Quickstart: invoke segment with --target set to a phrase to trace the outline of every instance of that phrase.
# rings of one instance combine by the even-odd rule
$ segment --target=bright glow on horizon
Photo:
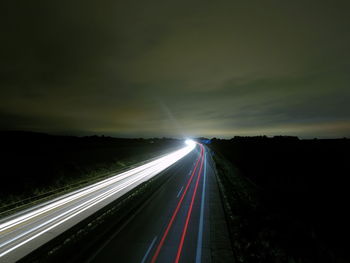
[[[104,206],[120,197],[126,192],[131,190],[143,182],[148,180],[166,169],[187,155],[195,148],[196,144],[193,142],[182,148],[140,166],[116,175],[63,196],[50,201],[43,205],[37,205],[27,212],[21,212],[0,223],[0,256],[1,260],[16,261],[36,248],[50,240],[54,236],[50,235],[37,241],[33,241],[47,232],[63,231],[77,223],[72,219],[82,213],[82,216],[77,220],[81,221],[93,213],[92,209],[95,207],[96,211]],[[17,248],[21,247],[31,242],[26,249],[22,249],[22,252],[18,252]],[[61,227],[61,230],[57,230],[57,226],[61,225],[66,222],[66,228]],[[8,257],[6,260],[2,257]]]
[[[190,139],[186,139],[185,142],[186,145],[194,147],[196,144],[196,142]]]

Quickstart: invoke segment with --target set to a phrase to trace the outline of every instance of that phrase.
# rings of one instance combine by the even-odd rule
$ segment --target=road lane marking
[[[170,229],[172,225],[179,210],[183,200],[191,183],[198,166],[199,162],[201,159],[202,158],[203,150],[201,149],[200,155],[196,162],[196,164],[192,174],[188,181],[188,182],[175,209],[171,218],[160,241],[153,256],[151,260],[151,263],[155,263],[157,259],[161,249],[164,243]]]
[[[56,222],[55,221],[58,216],[47,221],[46,224],[48,223],[52,223],[53,222],[54,224],[41,231],[41,229],[38,233],[31,237],[27,238],[23,241],[19,241],[22,242],[18,244],[9,248],[9,249],[4,252],[0,252],[0,257],[4,256],[5,255],[19,247],[29,242],[39,236],[49,231],[57,226],[61,224],[78,214],[88,209],[93,206],[97,203],[115,194],[115,193],[110,190],[109,191],[104,194],[105,195],[100,195],[91,200],[90,204],[86,203],[81,204],[76,207],[75,210],[79,207],[83,207],[81,209],[74,213],[69,215],[70,211],[71,212],[75,209],[71,209],[61,214],[61,216],[66,215],[68,215],[68,216],[60,221]],[[34,230],[40,229],[40,225],[38,226],[33,228],[25,233],[22,234],[17,236],[16,239],[18,239],[24,236],[28,233],[33,231]],[[1,243],[1,246],[4,246],[13,240],[11,240],[4,243]],[[135,182],[131,182],[129,185],[133,184]]]
[[[205,159],[204,164],[203,184],[202,195],[201,206],[200,217],[199,228],[199,232],[197,242],[196,259],[195,263],[200,263],[202,258],[202,250],[203,236],[204,216],[204,207],[205,201],[206,181],[206,167],[207,163],[206,158],[206,154],[205,152],[204,159]]]
[[[155,236],[146,252],[141,262],[141,263],[145,263],[147,258],[155,243],[157,238],[157,236]]]
[[[177,195],[177,199],[179,197],[183,189],[183,185]]]
[[[89,194],[104,188],[122,180],[130,176],[131,175],[139,173],[156,166],[160,164],[167,159],[167,158],[171,160],[178,153],[183,150],[179,150],[168,155],[155,160],[151,162],[114,176],[101,181],[73,192],[62,199],[58,198],[58,200],[38,209],[10,220],[6,222],[0,224],[0,230],[1,232],[19,223],[23,222],[32,218],[40,215],[53,208],[67,205],[67,203],[88,195]]]
[[[111,236],[106,240],[103,243],[98,249],[94,251],[94,252],[89,258],[86,262],[86,263],[90,263],[95,261],[95,259],[101,251],[107,247],[114,238],[137,216],[138,216],[143,209],[153,200],[154,196],[155,195],[153,195],[140,206],[129,218],[127,218],[125,222],[114,232],[112,236]]]
[[[49,205],[22,215],[0,224],[0,228],[1,232],[11,229],[16,225],[19,225],[26,221],[30,220],[35,217],[44,215],[47,211],[55,209],[60,206],[69,208],[66,211],[61,213],[60,215],[54,216],[42,223],[38,221],[38,225],[30,228],[30,230],[25,229],[18,234],[13,238],[1,240],[0,249],[0,258],[11,252],[21,246],[29,242],[39,236],[64,223],[73,217],[87,210],[91,207],[105,200],[120,191],[127,189],[140,182],[162,171],[191,152],[193,148],[185,147],[149,163],[125,172],[74,192],[62,199],[59,199],[57,202],[49,203]],[[84,195],[91,198],[73,206],[68,206],[69,203],[80,199]],[[3,249],[7,246],[11,246],[6,249]]]
[[[86,206],[91,207],[91,202],[93,205],[100,202],[113,195],[117,192],[122,190],[128,187],[143,178],[142,174],[136,177],[132,180],[130,180],[120,185],[119,188],[113,188],[92,198],[89,200],[65,211],[58,215],[52,218],[47,220],[43,223],[28,230],[18,235],[13,238],[1,243],[0,245],[0,249],[13,242],[23,237],[28,234],[37,230],[51,223],[55,223],[55,226],[59,225],[67,220],[62,217],[68,215],[68,219],[72,217],[70,214],[76,215],[86,210],[85,208]],[[28,242],[33,238],[28,238],[18,245],[11,248],[7,251],[2,254],[0,250],[0,257],[10,252],[19,246]],[[44,229],[41,233],[44,233],[53,228],[49,227],[48,229]],[[40,233],[33,236],[34,238],[40,235]],[[61,218],[63,218],[61,222],[57,220]],[[59,222],[57,223],[54,222],[57,221]]]
[[[194,203],[198,187],[202,171],[204,160],[204,153],[203,153],[200,167],[199,172],[197,176],[196,182],[193,194],[192,195],[190,206],[187,213],[186,220],[183,231],[181,237],[180,242],[177,253],[175,261],[175,263],[177,263],[179,262],[183,246],[187,231],[189,223],[190,218],[191,216]],[[202,150],[205,148],[201,145]]]

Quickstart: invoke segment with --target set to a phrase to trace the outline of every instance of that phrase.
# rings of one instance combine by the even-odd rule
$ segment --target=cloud
[[[328,125],[340,130],[337,134],[347,136],[350,132],[337,123],[350,122],[349,91],[349,77],[350,41],[348,13],[349,3],[345,1],[295,1],[291,2],[265,1],[151,1],[104,1],[61,1],[56,3],[44,1],[2,3],[5,14],[0,20],[4,28],[2,33],[0,69],[1,98],[0,111],[5,116],[1,121],[1,126],[6,128],[109,133],[114,135],[147,136],[180,136],[187,134],[226,136],[234,136],[236,132],[251,134],[263,132],[294,133],[300,136],[309,136],[310,130],[298,127],[315,127],[315,136],[324,136],[329,133]]]

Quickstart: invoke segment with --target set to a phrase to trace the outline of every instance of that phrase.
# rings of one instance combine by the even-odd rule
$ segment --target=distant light
[[[182,148],[132,169],[108,178],[91,185],[86,186],[62,197],[58,197],[45,205],[39,206],[39,205],[25,213],[20,212],[10,219],[6,221],[2,221],[0,225],[0,237],[3,238],[3,233],[5,233],[4,240],[0,240],[0,262],[8,262],[5,257],[17,257],[18,253],[17,249],[21,247],[22,251],[28,251],[29,248],[38,246],[36,244],[43,244],[41,240],[52,240],[49,234],[38,240],[37,238],[50,231],[54,233],[60,233],[59,226],[64,229],[67,226],[71,227],[79,214],[84,213],[80,216],[90,216],[92,211],[115,200],[124,193],[133,189],[142,183],[150,179],[163,171],[184,157],[192,151],[196,144],[189,142],[191,144]],[[45,218],[44,222],[41,218]],[[64,227],[63,223],[67,224]],[[25,249],[22,247],[26,245]]]
[[[196,143],[196,142],[190,139],[186,139],[185,142],[186,145],[194,147]]]

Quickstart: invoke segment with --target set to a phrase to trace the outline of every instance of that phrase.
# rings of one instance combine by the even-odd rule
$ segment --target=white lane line
[[[155,236],[149,247],[146,252],[141,262],[141,263],[145,263],[147,258],[155,243],[157,239],[157,236]]]
[[[98,203],[106,199],[116,193],[113,192],[111,193],[111,190],[102,195],[98,196],[93,199],[91,199],[93,203],[87,204],[87,202],[79,205],[74,209],[74,208],[69,210],[65,212],[60,215],[61,217],[67,214],[74,210],[77,210],[77,208],[83,207],[83,208],[76,212],[70,215],[62,220],[57,222],[31,237],[26,239],[20,243],[14,246],[13,246],[4,252],[0,252],[0,257],[1,257],[7,254],[17,248],[27,243],[37,237],[48,231],[61,224],[78,214],[88,209],[97,203]],[[1,246],[3,246],[11,242],[15,239],[18,239],[25,235],[38,229],[40,229],[41,225],[38,226],[33,228],[25,233],[22,234],[17,236],[13,239],[1,244]],[[47,224],[53,222],[57,219],[57,217],[49,220],[44,224]],[[134,183],[135,182],[131,182],[128,186]],[[124,188],[127,187],[126,185]]]
[[[117,231],[116,231],[107,239],[104,242],[94,253],[93,255],[89,256],[89,258],[86,262],[86,263],[90,263],[96,261],[95,259],[101,251],[105,249],[116,236],[132,221],[135,217],[139,215],[143,208],[147,205],[153,200],[152,197],[151,197],[142,204],[129,218],[127,218],[125,222],[119,227]]]
[[[16,242],[18,239],[18,243],[12,244],[10,248],[5,251],[0,251],[0,257],[4,256],[19,247],[27,243],[46,232],[65,222],[71,218],[95,205],[108,198],[117,192],[128,187],[136,182],[140,180],[145,180],[152,177],[168,167],[189,153],[192,149],[187,147],[183,149],[172,154],[169,154],[166,159],[159,158],[164,162],[151,167],[150,171],[144,170],[139,172],[139,174],[136,173],[134,178],[125,182],[102,193],[97,196],[93,197],[81,204],[75,206],[57,216],[47,220],[44,224],[40,224],[28,231],[24,231],[15,237],[0,244],[2,248],[11,242]],[[31,231],[34,235],[23,240],[19,240],[26,235],[30,233]],[[11,220],[13,221],[9,224],[5,224],[4,228],[9,227],[15,220]],[[20,223],[24,219],[23,216],[20,220],[16,220],[16,223]],[[58,219],[62,219],[59,222],[53,222]],[[49,227],[47,223],[54,224]],[[40,229],[42,227],[45,229]]]
[[[42,231],[29,238],[18,244],[10,248],[6,251],[1,253],[1,250],[0,253],[0,257],[4,256],[10,252],[36,238],[37,237],[61,224],[80,213],[88,209],[98,203],[106,199],[114,194],[115,194],[115,192],[109,193],[114,189],[112,189],[102,195],[96,197],[92,199],[91,200],[93,201],[92,205],[90,200],[90,204],[86,206],[87,202],[79,205],[78,204],[77,208],[83,206],[83,209],[72,214],[60,221],[48,227]],[[124,188],[131,185],[138,180],[142,179],[143,175],[139,175],[134,181],[130,183],[126,186]],[[66,214],[70,213],[70,212],[75,209],[71,209],[61,214]],[[57,218],[54,218],[49,220],[49,221],[53,221]],[[39,227],[35,227],[35,228],[39,228],[40,226]]]
[[[183,189],[183,185],[177,195],[177,199],[179,197]]]
[[[0,226],[0,231],[3,231],[13,226],[13,225],[21,223],[34,217],[42,214],[53,208],[55,208],[61,205],[65,205],[72,200],[76,199],[105,187],[128,177],[134,174],[145,171],[146,169],[155,167],[155,166],[160,165],[165,161],[170,162],[163,157],[157,160],[152,162],[115,176],[102,181],[90,186],[83,188],[79,190],[73,195],[69,196],[65,199],[61,199],[44,207],[13,219],[3,223]],[[173,155],[178,153],[176,152],[164,157],[176,158],[178,157]]]
[[[0,226],[0,231],[3,231],[15,225],[23,222],[32,218],[40,215],[48,211],[53,208],[59,207],[61,205],[66,205],[67,202],[74,200],[90,193],[96,191],[114,183],[122,180],[130,176],[139,172],[142,172],[147,169],[155,166],[160,165],[164,162],[171,162],[171,159],[175,159],[182,155],[184,156],[187,155],[186,147],[162,157],[151,162],[138,167],[102,181],[73,192],[74,194],[69,196],[65,199],[61,199],[37,210],[28,213],[3,223]]]
[[[206,183],[206,162],[207,164],[206,157],[206,151],[204,155],[205,160],[204,165],[203,187],[202,191],[201,206],[200,214],[199,231],[197,242],[196,257],[196,263],[200,263],[201,262],[202,254],[203,233],[204,219],[204,210]]]
[[[134,172],[136,174],[135,170],[131,170],[111,178],[109,178],[103,181],[87,187],[77,191],[73,194],[63,199],[59,199],[57,202],[53,202],[48,205],[37,210],[35,210],[26,214],[11,220],[0,225],[0,231],[4,231],[9,228],[13,227],[14,225],[19,224],[27,220],[29,220],[35,217],[45,213],[50,210],[57,208],[63,205],[67,205],[69,202],[74,201],[82,197],[84,197],[93,192],[101,189],[105,187],[113,184],[124,179],[128,176],[132,176]],[[150,167],[154,167],[158,164],[153,165],[148,167],[140,171],[137,170],[137,172],[143,172]],[[135,168],[138,169],[140,168]]]
[[[57,216],[47,220],[45,222],[17,235],[13,238],[1,243],[0,248],[1,248],[12,242],[16,241],[16,240],[21,238],[26,235],[39,229],[65,216],[73,211],[78,211],[80,208],[90,204],[90,203],[100,199],[101,199],[102,202],[105,198],[106,195],[108,197],[122,190],[140,180],[144,178],[148,174],[145,175],[141,174],[133,178],[126,182],[117,186],[90,199],[58,215]],[[0,254],[0,258],[2,255],[4,254]]]

